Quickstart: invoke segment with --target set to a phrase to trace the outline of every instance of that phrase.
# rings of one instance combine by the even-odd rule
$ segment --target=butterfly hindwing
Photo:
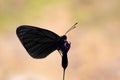
[[[45,57],[58,48],[57,40],[61,37],[51,31],[45,29],[39,28],[32,26],[24,25],[19,27],[18,27],[16,31],[17,35],[19,38],[24,47],[30,55],[31,56],[34,58],[43,58]]]

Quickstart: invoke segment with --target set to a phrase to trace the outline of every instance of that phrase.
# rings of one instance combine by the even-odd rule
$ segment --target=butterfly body
[[[61,37],[55,33],[54,33],[51,31],[45,29],[39,28],[33,26],[23,25],[24,26],[19,26],[16,31],[17,35],[24,47],[31,57],[36,58],[44,58],[54,51],[57,50],[61,50],[61,53],[63,49],[59,49],[66,43],[67,36],[66,38],[66,35],[61,36]]]

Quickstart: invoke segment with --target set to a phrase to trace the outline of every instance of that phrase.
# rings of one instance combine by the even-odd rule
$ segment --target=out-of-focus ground
[[[64,80],[120,80],[120,1],[118,0],[65,0],[67,1],[61,0],[20,0],[0,0],[0,80],[62,80],[62,75],[61,58],[58,52],[56,51],[49,55],[47,58],[43,59],[34,59],[30,57],[21,44],[16,35],[16,28],[20,25],[26,24],[31,25],[37,26],[51,30],[55,32],[60,35],[63,35],[67,29],[71,26],[76,22],[78,22],[78,27],[69,33],[67,34],[68,38],[68,41],[70,41],[72,46],[68,54],[69,62],[69,66],[67,67],[66,74],[66,79]]]

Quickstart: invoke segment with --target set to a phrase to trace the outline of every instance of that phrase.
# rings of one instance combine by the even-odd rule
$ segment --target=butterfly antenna
[[[77,24],[79,24],[77,22],[69,29],[67,30],[69,31],[66,31],[65,35],[70,31],[74,29],[74,27],[75,29]]]

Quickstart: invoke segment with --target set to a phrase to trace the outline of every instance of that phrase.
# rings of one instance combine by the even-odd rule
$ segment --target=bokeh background
[[[61,58],[58,52],[56,51],[55,51],[46,58],[44,59],[35,59],[31,58],[21,44],[16,35],[16,28],[19,26],[24,24],[37,26],[43,28],[51,30],[55,32],[60,35],[62,35],[76,22],[78,22],[77,28],[67,34],[68,38],[68,41],[70,41],[72,46],[68,54],[69,60],[69,66],[67,67],[66,74],[66,79],[64,80],[120,80],[120,0],[0,0],[0,80],[62,80],[62,75]]]

